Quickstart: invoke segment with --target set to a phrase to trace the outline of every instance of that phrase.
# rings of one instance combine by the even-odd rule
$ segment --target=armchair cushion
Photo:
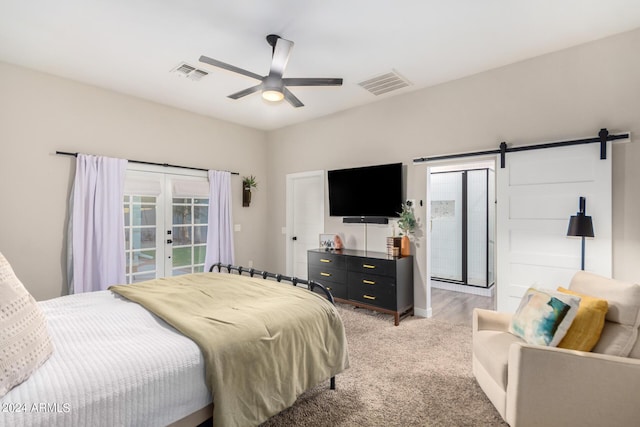
[[[580,271],[572,278],[569,290],[608,300],[608,311],[600,339],[592,351],[598,353],[626,357],[630,355],[636,358],[640,357],[640,352],[634,346],[637,340],[640,323],[640,285],[628,283],[603,277],[590,273]],[[631,354],[633,348],[635,354]]]
[[[522,338],[529,344],[549,346],[557,346],[567,332],[577,313],[580,301],[579,297],[548,290],[540,290],[533,288],[529,288],[524,295],[516,312],[513,317],[508,331]]]
[[[601,335],[608,309],[608,304],[606,300],[597,298],[582,294],[559,287],[557,291],[578,296],[581,298],[577,314],[565,336],[558,345],[559,348],[563,348],[584,351],[591,351],[598,341]]]
[[[510,346],[514,343],[524,343],[524,340],[512,334],[503,331],[489,330],[481,330],[474,333],[473,342],[473,352],[474,356],[487,372],[492,379],[497,383],[502,390],[506,390],[507,384],[507,373],[509,350]]]

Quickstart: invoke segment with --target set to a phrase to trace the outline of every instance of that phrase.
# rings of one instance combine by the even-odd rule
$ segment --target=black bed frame
[[[293,286],[297,286],[299,284],[307,285],[309,290],[313,291],[317,288],[323,291],[329,301],[335,306],[335,302],[333,296],[327,288],[321,284],[312,280],[300,279],[296,277],[282,275],[280,274],[276,274],[265,271],[256,270],[253,268],[248,269],[241,266],[236,266],[229,264],[215,263],[210,267],[209,272],[213,272],[216,267],[219,273],[223,268],[227,270],[227,274],[233,271],[237,271],[240,276],[244,273],[251,275],[250,277],[258,276],[264,278],[262,279],[272,278],[279,282],[283,281],[291,282]],[[330,382],[330,389],[335,391],[335,377],[331,377]]]

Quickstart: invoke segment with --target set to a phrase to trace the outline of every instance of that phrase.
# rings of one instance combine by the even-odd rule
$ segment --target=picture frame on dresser
[[[319,248],[325,250],[334,250],[335,248],[335,234],[324,234],[324,233],[319,235]]]

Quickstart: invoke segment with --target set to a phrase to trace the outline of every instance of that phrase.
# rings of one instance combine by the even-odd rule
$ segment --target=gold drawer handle
[[[363,296],[365,299],[374,300],[376,299],[376,297],[368,295],[363,295]]]
[[[371,285],[375,285],[375,281],[365,280],[363,280],[363,283]]]
[[[330,263],[332,261],[328,259],[320,259],[320,262],[326,263]]]
[[[363,268],[374,269],[377,267],[375,265],[363,264]]]
[[[321,272],[320,275],[322,276],[329,277],[332,275],[329,273]]]
[[[330,291],[331,290],[333,289],[330,287],[326,287],[326,289]]]

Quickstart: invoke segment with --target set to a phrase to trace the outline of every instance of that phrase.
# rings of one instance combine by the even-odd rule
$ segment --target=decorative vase
[[[243,207],[247,207],[250,206],[251,198],[251,193],[250,188],[243,188],[243,199],[242,204],[243,202]]]
[[[401,256],[407,256],[411,255],[410,243],[410,239],[407,235],[403,235],[401,241]]]

